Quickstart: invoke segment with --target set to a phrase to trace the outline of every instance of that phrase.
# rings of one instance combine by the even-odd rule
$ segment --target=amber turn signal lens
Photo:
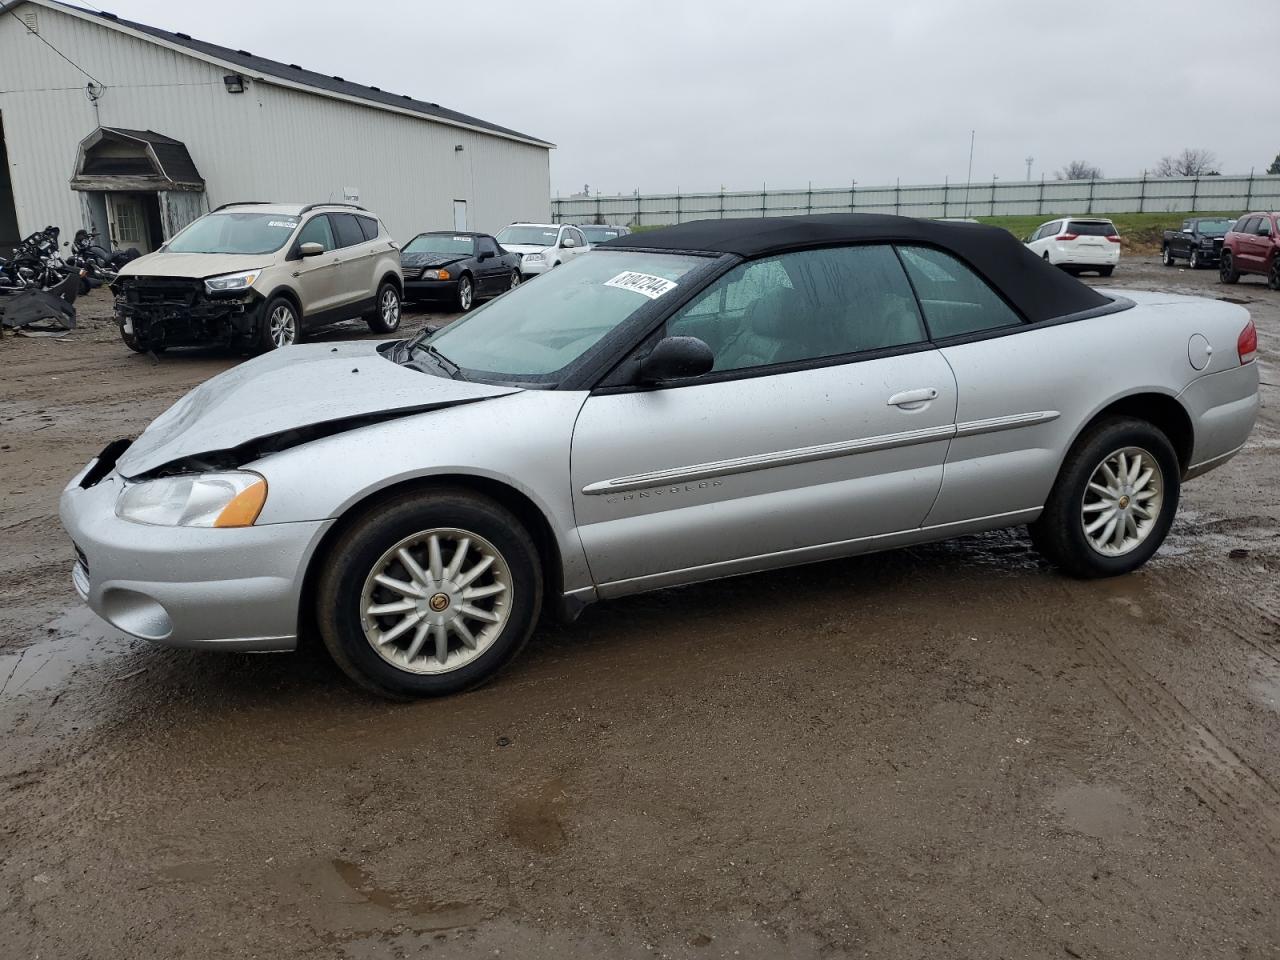
[[[267,495],[267,485],[265,480],[260,479],[236,495],[220,513],[213,526],[219,528],[252,526],[260,513]]]

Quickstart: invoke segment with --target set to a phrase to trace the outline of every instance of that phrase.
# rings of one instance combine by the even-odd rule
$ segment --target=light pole
[[[972,179],[972,168],[976,131],[971,130],[971,139],[968,168],[966,179],[965,192],[965,210],[964,217],[969,217],[969,186]]]
[[[1031,179],[1031,168],[1035,158],[1029,154],[1025,159],[1026,168],[1027,168],[1026,179],[1029,183]]]

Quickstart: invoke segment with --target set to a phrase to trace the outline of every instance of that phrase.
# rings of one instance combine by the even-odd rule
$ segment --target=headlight
[[[265,501],[267,490],[266,480],[258,474],[246,471],[183,475],[136,483],[126,486],[117,499],[115,511],[119,518],[139,523],[166,526],[202,527],[245,527],[254,523]]]
[[[210,278],[204,281],[206,292],[210,294],[225,292],[231,292],[248,290],[260,275],[262,269],[252,270]]]
[[[437,280],[447,280],[451,279],[451,275],[447,269],[430,269],[424,271],[422,275],[424,279]]]
[[[530,262],[542,262],[545,258],[543,254],[537,253],[532,253],[524,255],[524,260]]]

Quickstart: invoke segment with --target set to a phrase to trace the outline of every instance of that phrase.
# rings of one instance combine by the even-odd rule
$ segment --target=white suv
[[[1025,242],[1028,248],[1050,263],[1074,273],[1090,270],[1097,271],[1102,277],[1110,276],[1119,262],[1121,237],[1111,220],[1096,218],[1061,218],[1042,224]]]
[[[310,328],[362,316],[374,332],[390,334],[400,325],[403,285],[398,248],[376,216],[353,204],[286,204],[250,202],[224,205],[191,223],[154,252],[125,264],[112,286],[122,339],[132,350],[143,352],[184,345],[209,344],[268,351],[298,342]]]
[[[520,273],[526,278],[543,273],[589,250],[590,246],[581,231],[572,225],[560,224],[513,223],[498,233],[496,239],[501,247],[509,252],[521,255]]]

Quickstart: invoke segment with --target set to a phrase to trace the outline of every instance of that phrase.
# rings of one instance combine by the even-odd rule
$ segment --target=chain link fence
[[[627,224],[633,226],[667,225],[690,220],[848,212],[897,214],[916,217],[951,218],[1015,215],[1069,215],[1153,212],[1225,212],[1280,208],[1280,175],[1133,178],[1063,181],[1056,180],[861,187],[855,181],[842,188],[655,194],[557,198],[552,201],[553,218],[558,222]]]

